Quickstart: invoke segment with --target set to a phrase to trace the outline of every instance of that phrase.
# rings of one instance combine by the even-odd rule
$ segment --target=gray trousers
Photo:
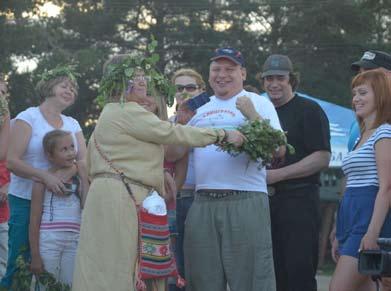
[[[187,283],[186,291],[226,291],[228,283],[231,291],[272,291],[276,290],[272,248],[269,203],[267,194],[258,192],[235,191],[236,195],[231,195],[221,198],[213,198],[208,196],[197,194],[188,214],[185,224],[185,239],[184,244],[186,277]]]

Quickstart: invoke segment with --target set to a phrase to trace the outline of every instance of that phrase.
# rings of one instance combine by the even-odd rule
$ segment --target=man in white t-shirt
[[[214,144],[206,147],[194,149],[194,157],[196,192],[194,202],[186,219],[185,246],[185,262],[186,278],[188,282],[186,291],[225,291],[228,283],[231,291],[275,291],[275,281],[272,252],[269,210],[269,202],[267,193],[265,168],[259,169],[259,163],[251,161],[245,153],[234,157],[220,151]],[[239,126],[248,120],[269,119],[272,126],[277,129],[281,129],[277,114],[271,102],[266,98],[244,90],[243,85],[246,75],[243,57],[240,52],[232,48],[220,48],[215,51],[210,63],[209,82],[215,94],[208,103],[200,108],[188,124],[199,127],[209,127],[231,129]],[[286,150],[283,146],[275,155],[283,155]]]

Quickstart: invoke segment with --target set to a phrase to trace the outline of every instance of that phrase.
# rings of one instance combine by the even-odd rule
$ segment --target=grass
[[[323,265],[320,267],[318,267],[318,269],[317,273],[320,275],[328,276],[332,276],[333,273],[335,268],[335,264],[331,259],[326,261],[325,261]]]

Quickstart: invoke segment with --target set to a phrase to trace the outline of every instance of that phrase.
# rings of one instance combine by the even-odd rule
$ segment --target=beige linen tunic
[[[191,146],[204,146],[214,142],[217,136],[214,130],[188,127],[169,123],[159,120],[156,116],[134,102],[123,104],[111,103],[106,105],[102,112],[88,146],[87,154],[89,174],[93,180],[89,190],[85,208],[83,212],[79,246],[76,258],[73,287],[73,291],[135,291],[135,271],[137,256],[137,237],[138,229],[136,208],[123,183],[119,180],[107,177],[93,178],[96,174],[110,173],[114,172],[96,150],[93,140],[94,136],[103,153],[112,161],[113,165],[128,177],[145,185],[152,187],[162,194],[164,190],[163,169],[164,150],[162,144],[179,144]],[[135,184],[131,184],[131,189],[138,203],[142,201],[150,191],[146,188]],[[164,291],[164,280],[155,280],[148,289],[153,290]]]

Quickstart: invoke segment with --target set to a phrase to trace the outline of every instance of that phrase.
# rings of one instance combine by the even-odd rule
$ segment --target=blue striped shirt
[[[346,155],[342,162],[342,169],[344,173],[347,178],[347,187],[360,187],[373,185],[374,186],[379,186],[375,152],[375,145],[378,140],[385,138],[391,138],[391,124],[386,123],[380,126],[376,129],[374,133],[370,136],[366,142],[362,144],[359,148],[353,150]]]

